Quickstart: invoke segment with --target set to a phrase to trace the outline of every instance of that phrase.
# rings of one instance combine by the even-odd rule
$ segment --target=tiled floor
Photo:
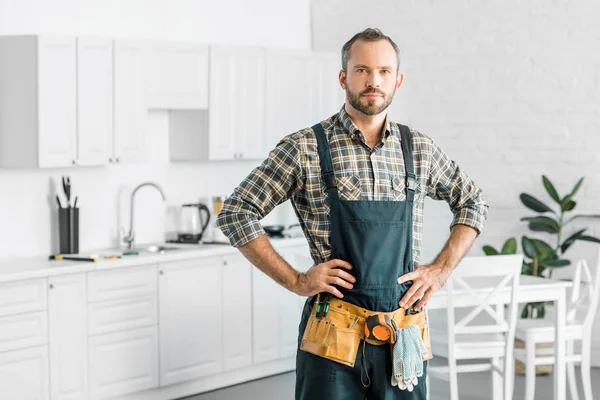
[[[186,400],[231,400],[235,399],[252,400],[294,400],[295,373],[291,372],[207,393],[186,398]],[[491,398],[491,385],[489,373],[459,374],[459,392],[460,400],[487,400]],[[536,395],[535,399],[544,400],[552,399],[553,386],[552,375],[538,377],[536,381]],[[447,382],[431,379],[431,399],[440,400],[448,399]],[[525,384],[524,377],[518,376],[515,383],[514,399],[520,399],[524,397]],[[594,394],[600,394],[600,369],[592,369],[592,381]],[[581,382],[578,376],[579,396],[583,400]],[[579,374],[579,368],[575,372]],[[568,392],[566,398],[570,398]]]

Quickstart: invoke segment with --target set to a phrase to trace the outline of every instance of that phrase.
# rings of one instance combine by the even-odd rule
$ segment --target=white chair
[[[574,273],[573,284],[567,310],[566,345],[567,379],[572,400],[579,400],[575,376],[575,363],[581,363],[581,373],[585,400],[592,400],[592,393],[590,371],[591,338],[592,328],[600,294],[600,274],[597,269],[594,279],[586,260],[579,260],[576,265]],[[525,343],[525,348],[515,350],[515,358],[522,362],[526,365],[526,381],[525,400],[533,400],[535,393],[536,365],[550,365],[555,363],[553,348],[536,349],[536,343],[552,343],[555,339],[555,331],[553,323],[547,319],[522,319],[517,324],[516,337]],[[581,354],[575,354],[574,344],[577,340],[581,341]],[[599,252],[598,268],[600,268],[600,250]]]
[[[431,330],[432,354],[448,358],[448,366],[428,366],[428,376],[449,380],[451,400],[458,400],[458,372],[472,372],[491,371],[493,399],[503,399],[508,400],[512,398],[514,362],[513,353],[518,305],[516,299],[523,258],[522,254],[489,256],[465,257],[453,272],[445,286],[447,302],[446,319],[443,329],[436,329],[434,324]],[[457,365],[457,360],[480,360],[489,358],[491,362]],[[504,306],[508,304],[508,314],[506,319],[504,311]]]

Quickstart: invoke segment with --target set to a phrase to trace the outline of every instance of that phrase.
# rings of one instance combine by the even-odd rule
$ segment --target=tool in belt
[[[387,313],[371,311],[336,298],[331,299],[328,304],[318,295],[313,307],[301,341],[300,349],[342,364],[353,367],[361,340],[363,341],[363,369],[365,364],[364,351],[365,343],[380,345],[388,343],[392,346],[393,371],[391,379],[391,384],[410,391],[417,382],[417,378],[423,375],[422,361],[431,359],[429,329],[425,322],[425,313],[402,309]],[[370,380],[367,373],[367,383],[363,382],[363,386],[369,386]]]

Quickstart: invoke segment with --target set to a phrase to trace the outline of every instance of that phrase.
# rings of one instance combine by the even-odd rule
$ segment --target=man
[[[353,36],[342,48],[342,69],[339,74],[340,85],[346,92],[346,101],[340,112],[316,125],[284,137],[261,165],[251,172],[226,201],[217,221],[219,227],[250,262],[287,289],[299,295],[308,297],[300,323],[296,389],[296,399],[425,399],[426,360],[432,357],[428,348],[428,326],[423,308],[431,296],[443,286],[453,269],[467,252],[480,232],[487,215],[488,206],[474,182],[426,135],[389,121],[386,110],[404,79],[399,71],[400,57],[396,44],[378,29],[367,29]],[[298,273],[273,250],[258,221],[286,199],[291,201],[310,247],[315,264],[305,273]],[[423,203],[426,196],[447,201],[454,215],[449,240],[431,265],[418,265],[421,245]]]

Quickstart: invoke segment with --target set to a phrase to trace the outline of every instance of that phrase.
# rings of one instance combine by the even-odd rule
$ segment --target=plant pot
[[[549,375],[552,371],[552,365],[536,365],[536,376]],[[515,375],[525,375],[526,365],[519,361],[520,360],[515,360]],[[553,348],[553,342],[546,343],[536,343],[536,349],[541,348]],[[515,348],[524,348],[524,342],[518,339],[515,339]]]

